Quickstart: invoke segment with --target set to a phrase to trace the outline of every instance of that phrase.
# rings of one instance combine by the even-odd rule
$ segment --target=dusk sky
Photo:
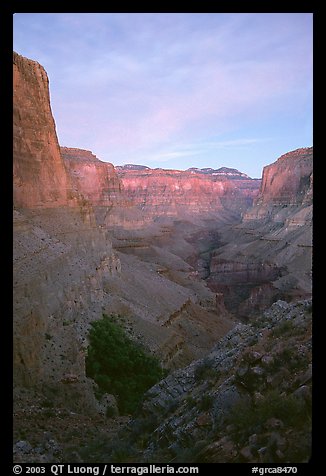
[[[49,75],[51,100],[60,145],[89,149],[100,159],[117,165],[132,163],[154,167],[185,169],[191,167],[233,167],[253,177],[261,177],[263,166],[273,162],[281,155],[296,148],[312,146],[312,14],[306,13],[227,14],[221,13],[147,13],[53,14],[16,13],[14,17],[14,51],[42,64]]]

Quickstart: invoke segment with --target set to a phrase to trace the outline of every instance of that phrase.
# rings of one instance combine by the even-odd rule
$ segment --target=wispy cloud
[[[249,146],[260,143],[265,143],[272,139],[269,138],[244,138],[242,139],[238,139],[222,141],[215,141],[207,142],[205,143],[206,147],[221,148],[241,148]]]
[[[154,162],[169,162],[169,161],[178,159],[184,157],[191,157],[196,156],[202,154],[203,151],[197,150],[186,150],[182,151],[178,151],[164,152],[157,154],[153,154],[144,157],[144,160],[149,163]]]
[[[234,150],[236,151],[244,149],[260,143],[266,143],[271,139],[265,138],[241,138],[243,139],[226,140],[213,140],[209,141],[188,143],[174,147],[174,149],[168,149],[159,153],[152,153],[143,157],[146,162],[167,162],[181,158],[190,158],[196,156],[203,156],[209,152],[223,150]]]
[[[60,139],[64,144],[94,148],[98,154],[108,150],[113,157],[138,155],[148,157],[152,154],[159,160],[168,160],[169,154],[174,154],[174,159],[206,153],[211,148],[228,149],[258,145],[257,129],[267,138],[271,133],[260,130],[263,123],[278,129],[278,134],[286,136],[287,124],[296,124],[301,116],[306,124],[307,110],[311,111],[312,57],[312,15],[308,14],[15,14],[14,44],[18,51],[43,63],[50,75],[52,103]],[[201,143],[200,148],[180,150],[178,144]],[[228,138],[235,133],[248,139]]]

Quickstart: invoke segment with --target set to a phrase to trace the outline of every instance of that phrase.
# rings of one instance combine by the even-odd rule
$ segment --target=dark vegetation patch
[[[126,414],[133,413],[137,408],[142,399],[143,394],[158,381],[164,377],[164,372],[158,359],[153,356],[148,352],[139,344],[135,342],[129,337],[121,326],[114,320],[114,316],[108,316],[104,314],[101,320],[93,322],[89,335],[89,345],[86,360],[86,372],[87,376],[93,379],[98,385],[100,394],[108,393],[114,395],[117,399],[119,410],[121,414]]]

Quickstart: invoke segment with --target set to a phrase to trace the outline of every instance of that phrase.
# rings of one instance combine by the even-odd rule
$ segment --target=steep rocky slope
[[[307,462],[311,455],[311,381],[312,377],[311,358],[311,301],[307,300],[294,304],[278,301],[249,325],[239,324],[220,340],[205,359],[194,362],[189,366],[175,372],[148,391],[140,413],[120,436],[122,442],[107,444],[106,451],[111,452],[110,457],[121,462],[141,461],[146,462],[192,463],[209,462],[294,463]]]
[[[294,304],[278,301],[250,324],[239,324],[221,339],[205,358],[193,362],[188,366],[174,372],[149,390],[140,409],[132,420],[128,418],[92,419],[70,412],[35,393],[27,409],[20,406],[20,395],[16,395],[16,418],[20,423],[15,432],[17,442],[14,446],[15,462],[59,462],[76,461],[80,462],[161,463],[262,463],[295,464],[309,461],[311,454],[311,430],[312,378],[311,355],[312,348],[311,333],[311,300],[305,300]]]

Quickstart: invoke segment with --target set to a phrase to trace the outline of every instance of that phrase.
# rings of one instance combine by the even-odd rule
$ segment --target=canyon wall
[[[258,195],[260,180],[253,179],[233,169],[222,168],[220,172],[210,169],[190,169],[186,171],[157,169],[135,166],[130,164],[124,167],[115,167],[123,185],[125,193],[128,197],[137,207],[153,217],[164,216],[193,219],[199,216],[206,218],[215,218],[219,215],[235,215],[240,216],[252,203],[254,198]]]
[[[312,204],[313,156],[313,147],[298,149],[287,153],[282,156],[274,163],[264,167],[261,188],[259,194],[254,202],[253,208],[244,214],[244,220],[251,220],[267,218],[276,221],[284,221],[283,217],[285,217],[287,212],[292,213],[301,206],[306,207]],[[288,207],[288,210],[281,210]]]
[[[100,318],[103,312],[121,314],[132,337],[149,347],[168,368],[177,368],[201,357],[234,325],[229,313],[246,316],[279,297],[306,297],[311,291],[311,244],[312,176],[309,172],[312,162],[312,150],[291,153],[265,169],[260,194],[260,183],[233,169],[191,169],[184,172],[135,166],[117,167],[101,161],[89,151],[59,146],[50,106],[47,75],[40,64],[14,54],[14,360],[15,385],[35,387],[73,407],[89,411],[98,411],[91,383],[85,376],[85,354],[87,347],[87,336],[91,321]],[[295,178],[286,180],[291,171]]]
[[[13,110],[13,146],[14,202],[16,207],[50,207],[66,205],[68,184],[63,160],[61,156],[49,99],[49,80],[43,67],[36,62],[23,57],[14,53],[13,62],[13,89],[14,93]]]
[[[71,182],[72,188],[76,195],[81,194],[84,200],[88,201],[94,206],[104,206],[111,207],[118,204],[122,201],[122,187],[119,179],[112,164],[100,160],[90,151],[75,148],[61,147],[60,151]]]
[[[92,320],[101,318],[102,313],[119,313],[124,316],[134,338],[142,342],[158,355],[167,367],[183,365],[204,354],[233,324],[217,312],[213,293],[198,281],[194,281],[188,264],[171,254],[159,258],[165,263],[167,259],[174,263],[180,276],[172,280],[164,274],[162,266],[121,252],[126,241],[130,244],[130,233],[153,221],[137,208],[123,191],[123,186],[112,165],[100,161],[91,152],[72,148],[60,148],[50,107],[48,81],[45,71],[39,64],[15,54],[14,59],[14,244],[13,286],[14,290],[14,381],[17,388],[21,386],[37,389],[46,395],[82,412],[103,411],[94,398],[92,383],[85,375],[85,357],[88,331]],[[147,241],[162,237],[167,230],[154,226],[146,233]],[[116,252],[112,246],[112,238],[121,243]],[[113,234],[112,229],[122,229],[117,239]],[[204,308],[199,303],[200,299],[206,303]],[[198,345],[193,340],[197,335]]]
[[[110,163],[101,161],[90,151],[77,148],[61,147],[60,150],[71,186],[72,196],[79,196],[83,203],[87,203],[91,205],[93,211],[96,224],[102,228],[133,230],[145,227],[152,221],[151,217],[143,213],[127,195],[124,190],[123,185],[117,174],[114,166]]]
[[[49,390],[61,385],[68,375],[74,375],[73,384],[64,386],[60,398],[70,400],[71,404],[96,409],[91,383],[85,376],[85,363],[86,337],[90,321],[100,316],[105,296],[103,289],[106,278],[120,273],[120,262],[106,233],[97,226],[94,211],[90,201],[78,190],[61,154],[50,106],[48,79],[43,67],[36,62],[14,54],[14,134],[13,138],[14,212],[13,246],[14,262],[13,272],[14,340],[14,371],[15,385],[36,386]],[[76,393],[81,398],[75,399]]]
[[[264,168],[260,192],[253,205],[243,215],[242,223],[226,231],[222,238],[227,244],[214,251],[211,257],[208,282],[212,290],[224,293],[229,310],[246,317],[255,311],[259,312],[277,298],[294,299],[311,297],[312,279],[312,230],[313,196],[312,192],[313,182],[313,148],[305,148],[290,152],[282,156],[274,163]],[[236,293],[234,285],[239,289]],[[236,248],[232,243],[237,242]]]

